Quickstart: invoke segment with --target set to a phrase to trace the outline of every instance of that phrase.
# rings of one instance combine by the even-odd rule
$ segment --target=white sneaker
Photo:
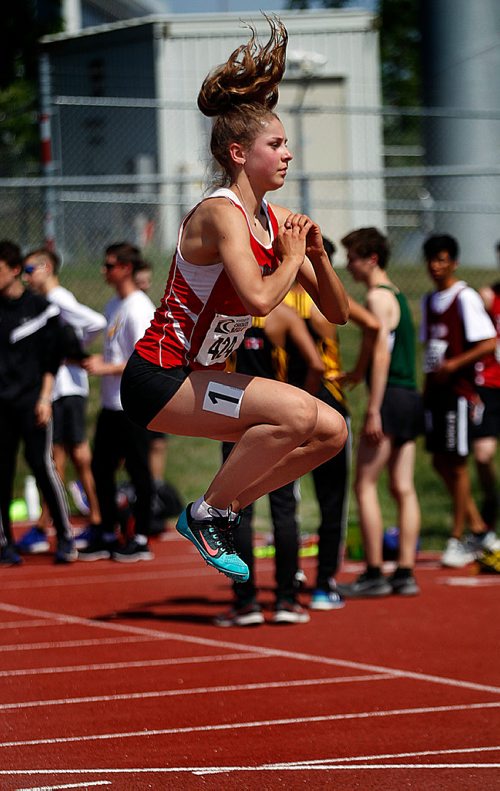
[[[441,565],[446,567],[455,568],[462,568],[474,562],[476,558],[476,553],[467,547],[458,539],[452,537],[448,541],[444,552],[441,558]]]
[[[500,541],[493,530],[488,531],[488,532],[480,534],[469,534],[464,541],[467,550],[474,552],[476,558],[486,550],[492,552],[500,549]]]

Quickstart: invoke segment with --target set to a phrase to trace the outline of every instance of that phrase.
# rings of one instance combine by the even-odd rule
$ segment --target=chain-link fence
[[[450,232],[458,238],[462,247],[462,269],[473,286],[494,275],[486,270],[496,267],[494,246],[500,237],[500,166],[439,164],[436,152],[445,160],[442,135],[450,133],[450,120],[454,120],[457,134],[473,133],[475,123],[499,131],[500,114],[468,114],[431,111],[357,108],[348,110],[326,106],[283,106],[279,106],[295,156],[284,189],[271,198],[295,211],[308,211],[339,247],[337,262],[341,266],[344,258],[339,238],[354,227],[377,225],[387,232],[393,252],[391,264],[407,294],[416,299],[429,287],[421,261],[421,244],[430,232]],[[27,251],[49,238],[62,254],[65,266],[63,279],[70,280],[82,300],[100,307],[104,298],[98,266],[106,245],[125,238],[141,246],[156,268],[155,290],[160,291],[175,240],[171,230],[207,187],[208,164],[204,152],[193,151],[193,159],[175,172],[158,173],[158,124],[154,116],[159,108],[177,116],[178,133],[188,135],[191,125],[204,123],[207,151],[209,126],[193,107],[150,99],[94,99],[82,97],[57,97],[51,111],[52,160],[45,162],[45,178],[0,179],[0,237],[13,238]],[[353,115],[364,117],[368,132],[375,121],[384,131],[383,165],[377,171],[342,170],[342,149],[371,142],[348,139]],[[318,169],[318,150],[312,156],[318,125],[327,125],[333,144],[321,154],[322,167]]]

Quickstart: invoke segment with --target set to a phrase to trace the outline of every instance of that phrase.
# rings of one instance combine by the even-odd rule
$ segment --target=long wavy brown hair
[[[262,131],[262,125],[274,115],[273,110],[278,100],[278,86],[284,74],[288,34],[285,27],[278,17],[263,14],[271,27],[271,34],[267,44],[261,45],[258,41],[255,29],[250,24],[251,36],[248,42],[233,51],[225,63],[218,66],[205,78],[198,96],[198,107],[205,116],[214,117],[210,146],[212,155],[223,171],[220,183],[229,183],[231,176],[232,164],[229,154],[229,143],[237,142],[246,147],[250,147],[258,133]]]

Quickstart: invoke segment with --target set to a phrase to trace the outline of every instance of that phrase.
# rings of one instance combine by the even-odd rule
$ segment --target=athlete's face
[[[347,269],[356,282],[366,282],[370,273],[376,263],[374,256],[364,257],[359,256],[354,250],[347,250]]]
[[[11,268],[4,260],[0,260],[0,295],[7,295],[15,282],[20,270],[20,267]]]
[[[23,279],[31,290],[41,293],[44,293],[44,286],[49,274],[48,264],[43,258],[35,256],[30,256],[25,260],[23,270]]]
[[[250,180],[260,187],[265,190],[275,190],[282,186],[286,177],[288,166],[293,157],[288,148],[285,130],[280,120],[274,116],[270,116],[268,121],[263,124],[262,132],[258,134],[248,152],[245,168]]]
[[[444,290],[454,283],[455,278],[454,274],[457,266],[457,261],[451,258],[447,251],[441,251],[427,261],[427,267],[429,275],[436,285],[439,290]]]

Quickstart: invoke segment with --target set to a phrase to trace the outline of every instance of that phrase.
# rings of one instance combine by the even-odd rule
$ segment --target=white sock
[[[219,509],[207,503],[202,496],[191,505],[190,513],[192,518],[198,521],[209,519],[214,513],[226,518],[229,509]]]

